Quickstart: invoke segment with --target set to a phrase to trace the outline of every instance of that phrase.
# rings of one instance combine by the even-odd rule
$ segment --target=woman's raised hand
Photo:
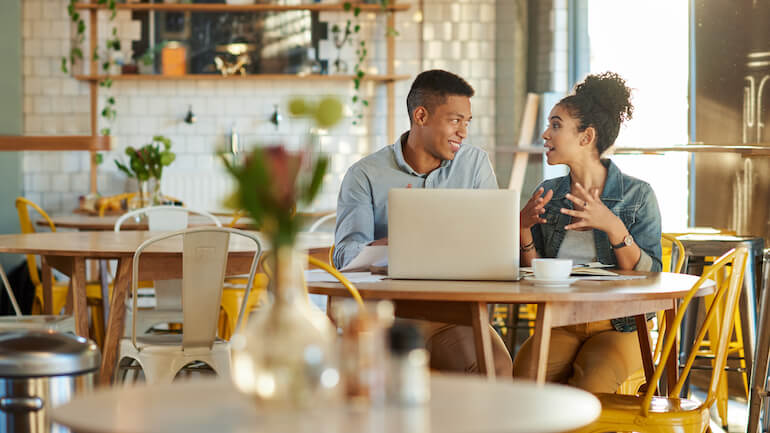
[[[520,226],[521,230],[527,230],[536,224],[545,222],[547,221],[540,216],[544,213],[544,206],[550,201],[553,196],[553,191],[549,190],[543,197],[544,188],[540,187],[532,196],[520,213]]]
[[[584,228],[589,228],[598,229],[607,232],[619,222],[622,223],[618,217],[604,205],[600,198],[600,193],[598,188],[594,188],[589,192],[579,183],[575,183],[574,193],[569,193],[565,196],[574,204],[575,209],[562,208],[561,212],[572,217],[574,222],[565,226],[565,230],[570,230]]]

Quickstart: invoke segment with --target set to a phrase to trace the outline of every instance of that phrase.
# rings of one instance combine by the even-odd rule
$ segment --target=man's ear
[[[418,106],[414,111],[413,117],[414,121],[417,126],[422,126],[426,123],[429,116],[427,109],[423,106]]]

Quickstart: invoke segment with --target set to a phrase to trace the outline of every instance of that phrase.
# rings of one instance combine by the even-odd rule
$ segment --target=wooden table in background
[[[541,386],[525,381],[510,381],[494,383],[471,376],[433,375],[430,382],[431,400],[425,406],[409,407],[396,406],[364,407],[354,411],[344,404],[306,409],[270,410],[254,399],[238,393],[227,380],[196,380],[159,386],[116,387],[78,396],[73,400],[53,409],[52,420],[76,431],[108,433],[207,433],[211,432],[228,433],[258,432],[263,433],[305,432],[322,433],[489,433],[553,433],[573,430],[585,426],[597,418],[600,412],[599,400],[589,393],[575,388],[552,384]]]
[[[473,326],[477,358],[481,373],[494,378],[491,340],[488,331],[489,318],[487,304],[538,304],[533,344],[538,361],[528,376],[544,384],[548,357],[551,328],[665,310],[671,315],[676,309],[677,301],[685,295],[698,279],[698,276],[668,273],[647,273],[628,271],[618,271],[628,275],[645,275],[645,279],[599,281],[579,280],[568,287],[552,288],[537,286],[526,280],[517,282],[476,281],[400,280],[387,279],[377,282],[355,284],[364,299],[386,299],[394,301],[398,317],[427,320]],[[348,292],[340,283],[315,283],[308,285],[311,293],[333,296],[349,296]],[[649,349],[649,339],[645,326],[639,334],[646,372],[650,378],[653,367]],[[700,290],[699,297],[711,293],[714,287],[713,283]],[[676,368],[669,368],[669,384],[678,372]],[[667,365],[676,365],[675,350]]]
[[[108,215],[100,217],[86,214],[72,213],[73,214],[50,215],[52,220],[57,229],[67,228],[68,229],[76,229],[82,231],[112,231],[115,223],[120,216]],[[148,230],[147,220],[143,218],[140,222],[130,219],[122,223],[121,230]],[[209,218],[200,215],[190,214],[188,222],[188,226],[192,227],[201,226],[212,225]],[[252,229],[253,225],[253,221],[247,217],[241,217],[237,221],[233,228],[242,229]],[[230,216],[217,216],[223,227],[228,227],[233,218]],[[48,227],[47,221],[39,218],[36,222],[37,226]]]
[[[100,375],[101,383],[110,383],[118,354],[119,341],[123,333],[125,317],[125,304],[130,285],[132,261],[134,252],[141,243],[160,233],[143,231],[112,232],[108,231],[86,231],[82,232],[52,232],[28,234],[0,235],[0,253],[33,254],[43,257],[42,280],[44,284],[45,299],[51,300],[50,266],[59,270],[71,278],[73,309],[77,334],[88,338],[88,315],[86,307],[85,274],[85,260],[90,259],[116,259],[118,263],[110,307]],[[139,280],[158,280],[182,278],[182,238],[176,238],[160,242],[144,251],[139,270]],[[255,251],[254,243],[243,237],[232,237],[226,271],[227,275],[247,274]],[[334,241],[330,233],[318,232],[314,233],[300,233],[297,246],[310,252],[327,251]],[[46,313],[51,314],[50,305],[47,301]]]

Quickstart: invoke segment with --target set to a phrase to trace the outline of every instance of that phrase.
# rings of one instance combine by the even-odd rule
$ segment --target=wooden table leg
[[[635,322],[637,329],[637,334],[639,342],[646,382],[646,386],[649,387],[654,373],[654,362],[652,358],[652,351],[650,341],[649,331],[647,327],[647,323],[645,315],[635,315]]]
[[[89,338],[88,327],[88,315],[86,293],[86,272],[85,259],[82,257],[75,257],[73,261],[73,266],[71,278],[71,289],[73,304],[73,314],[75,321],[75,328],[78,335]]]
[[[470,303],[473,330],[477,361],[480,373],[486,375],[489,380],[495,381],[495,372],[491,341],[489,330],[489,318],[487,304],[484,302]]]
[[[536,363],[532,367],[534,368],[530,372],[530,378],[534,379],[540,384],[544,384],[546,379],[549,351],[552,322],[552,312],[548,303],[539,303],[537,306],[537,312],[532,349],[535,356]]]
[[[678,348],[674,347],[667,360],[660,360],[666,363],[667,382],[667,391],[674,389],[678,380]],[[666,333],[673,332],[675,336],[678,331],[677,329],[671,329],[671,323],[673,325],[676,314],[676,301],[672,307],[672,308],[665,311],[666,327]]]
[[[41,259],[41,281],[43,292],[43,314],[49,315],[61,313],[58,311],[53,313],[52,294],[52,274],[50,265],[44,256]]]
[[[113,287],[113,295],[110,304],[109,317],[104,346],[102,357],[102,363],[100,375],[100,385],[109,385],[112,380],[117,361],[120,340],[123,334],[125,315],[125,304],[131,277],[132,257],[119,258],[116,272],[116,276]]]

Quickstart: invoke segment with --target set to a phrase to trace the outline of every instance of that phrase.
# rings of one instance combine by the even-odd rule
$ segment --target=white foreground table
[[[432,400],[425,407],[409,408],[389,407],[356,411],[345,407],[310,410],[268,411],[253,400],[240,394],[228,382],[217,380],[197,380],[169,385],[103,389],[77,398],[53,410],[53,420],[78,432],[91,433],[211,433],[242,433],[252,432],[269,433],[481,433],[536,433],[561,432],[585,426],[596,419],[600,412],[600,403],[592,394],[578,389],[555,384],[537,385],[533,382],[517,381],[491,382],[476,376],[434,376],[431,381]]]

